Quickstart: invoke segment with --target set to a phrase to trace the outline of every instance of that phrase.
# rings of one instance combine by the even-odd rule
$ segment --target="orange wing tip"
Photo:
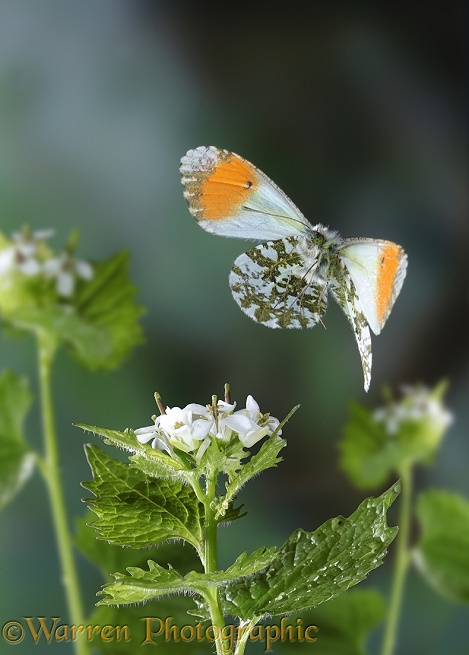
[[[384,248],[380,256],[380,269],[378,278],[377,293],[377,317],[380,328],[384,326],[402,286],[406,274],[407,264],[407,256],[402,247],[396,244],[389,242]]]
[[[251,195],[258,183],[257,171],[254,166],[242,158],[225,150],[221,150],[212,146],[208,147],[202,146],[188,152],[181,160],[180,170],[182,175],[182,182],[185,188],[184,195],[188,203],[191,214],[198,220],[213,221],[221,221],[232,217],[239,213],[241,207]]]

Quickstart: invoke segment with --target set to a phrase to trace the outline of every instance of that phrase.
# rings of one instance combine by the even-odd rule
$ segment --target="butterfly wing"
[[[401,247],[389,241],[369,239],[346,239],[339,250],[339,254],[353,281],[362,311],[374,333],[379,334],[389,315],[402,286],[406,274],[407,262],[407,256]]]
[[[342,309],[352,327],[360,354],[364,378],[364,390],[368,391],[371,380],[372,354],[371,347],[371,338],[368,321],[362,310],[359,297],[352,278],[347,269],[343,261],[340,257],[336,257],[331,267],[328,284],[328,288],[334,298]]]
[[[298,247],[298,237],[290,237],[261,244],[237,258],[230,273],[229,282],[234,298],[244,313],[257,322],[272,328],[309,328],[317,324],[327,308],[326,287],[318,281],[307,281],[307,273],[304,273],[304,260]]]
[[[304,234],[311,230],[311,225],[299,210],[272,180],[248,161],[233,153],[210,146],[202,146],[193,150],[189,150],[181,160],[180,170],[184,192],[190,211],[201,227],[210,232],[223,236],[252,239],[263,241],[278,239],[292,235]]]
[[[392,242],[370,239],[346,239],[336,244],[334,257],[327,261],[327,268],[321,260],[331,247],[330,238],[320,245],[312,237],[318,233],[327,236],[320,225],[313,227],[285,194],[261,171],[246,160],[233,153],[213,147],[202,146],[185,153],[180,168],[184,193],[190,211],[201,227],[208,231],[222,236],[255,239],[264,243],[237,258],[230,274],[230,286],[235,299],[246,314],[256,321],[273,328],[305,328],[317,325],[327,306],[326,291],[328,287],[343,310],[353,329],[362,361],[365,391],[370,387],[372,361],[370,329],[379,335],[389,315],[402,286],[406,274],[407,258],[402,248]],[[319,250],[304,249],[305,237]]]

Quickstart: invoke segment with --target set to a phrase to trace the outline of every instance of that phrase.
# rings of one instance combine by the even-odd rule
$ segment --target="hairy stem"
[[[56,347],[55,340],[47,333],[38,333],[39,380],[44,447],[44,458],[40,469],[47,485],[62,574],[62,581],[64,586],[69,614],[70,622],[76,626],[84,625],[84,616],[73,550],[72,539],[69,531],[62,484],[60,476],[58,447],[52,399],[51,378],[52,364]],[[89,651],[87,642],[78,638],[75,643],[77,655],[87,655]]]
[[[207,480],[205,510],[205,572],[209,573],[217,570],[217,523],[214,512],[211,506],[216,494],[216,475]],[[215,643],[216,643],[217,655],[231,655],[229,639],[223,638],[223,633],[225,626],[225,622],[220,602],[218,588],[214,586],[210,588],[210,593],[206,598],[209,606],[212,624],[214,630],[217,636]]]

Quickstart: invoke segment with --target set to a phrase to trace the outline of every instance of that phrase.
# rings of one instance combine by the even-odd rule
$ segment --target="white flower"
[[[268,434],[272,434],[279,425],[279,420],[271,416],[265,421],[257,403],[250,394],[246,401],[246,408],[227,416],[223,420],[224,424],[234,432],[237,433],[240,440],[245,447],[251,447],[261,439]]]
[[[0,250],[0,275],[7,275],[14,271],[18,271],[27,276],[34,276],[39,274],[41,270],[41,265],[37,258],[37,250],[39,242],[43,241],[53,235],[53,230],[40,230],[32,233],[26,230],[20,233],[17,232],[12,234],[12,245]]]
[[[158,420],[155,416],[155,424],[147,427],[140,428],[134,431],[134,433],[140,443],[147,443],[151,440],[151,447],[155,449],[164,450],[170,453],[170,450],[167,443],[164,439],[164,435],[158,430],[156,421]]]
[[[171,452],[171,447],[175,447],[187,453],[196,451],[209,433],[213,425],[213,419],[206,407],[196,404],[190,404],[182,409],[178,407],[166,408],[166,413],[154,418],[155,424],[144,428],[140,428],[134,431],[140,443],[147,443],[152,440],[151,447]]]
[[[170,444],[185,452],[192,452],[198,449],[201,443],[209,433],[213,425],[213,420],[206,409],[199,405],[194,404],[190,404],[183,409],[176,407],[166,409],[166,414],[159,416],[159,426],[168,436]]]
[[[376,409],[372,415],[377,423],[383,423],[388,433],[392,435],[396,434],[398,431],[401,423],[404,419],[404,413],[401,406],[396,404],[386,406]]]
[[[444,407],[439,394],[432,393],[432,391],[422,386],[410,387],[412,386],[402,386],[402,392],[410,401],[406,408],[405,419],[417,421],[422,419],[431,421],[437,424],[442,428],[447,428],[453,421],[453,415]]]
[[[211,405],[205,406],[192,403],[183,408],[175,407],[171,408],[167,407],[164,414],[153,417],[154,425],[138,429],[134,431],[140,443],[147,443],[151,441],[151,446],[171,453],[171,448],[175,447],[187,453],[196,453],[196,462],[199,462],[203,454],[209,446],[212,438],[226,443],[238,437],[245,447],[250,447],[267,435],[271,435],[277,428],[280,422],[276,418],[262,415],[256,402],[251,395],[247,397],[246,408],[235,412],[236,403],[231,404],[224,401],[218,401],[214,417],[214,411]]]
[[[54,235],[54,230],[50,228],[38,230],[31,232],[27,229],[26,229],[21,232],[16,232],[12,233],[12,240],[19,244],[32,243],[36,244],[41,241],[44,241],[50,238]]]
[[[223,442],[227,442],[231,440],[232,432],[225,424],[225,418],[236,408],[236,403],[230,404],[224,401],[218,400],[216,407],[216,421],[214,420],[210,436]],[[209,405],[211,414],[213,415],[213,408]]]
[[[75,259],[69,252],[63,252],[57,257],[46,261],[43,265],[43,269],[46,276],[51,278],[55,278],[56,282],[56,289],[59,296],[65,297],[69,297],[73,294],[76,278],[90,280],[93,276],[93,270],[90,264],[85,261]]]
[[[441,395],[438,389],[432,391],[423,386],[402,386],[402,399],[376,410],[373,415],[376,421],[384,424],[388,433],[393,435],[397,433],[404,422],[429,422],[435,427],[442,431],[446,429],[453,421],[453,416],[444,406],[442,402]]]
[[[32,232],[26,229],[22,232],[17,232],[12,234],[12,245],[0,250],[0,274],[8,280],[8,275],[14,271],[18,271],[27,276],[36,276],[42,273],[49,278],[55,278],[58,296],[69,297],[73,294],[76,278],[81,278],[87,280],[91,279],[93,275],[93,270],[90,264],[85,261],[75,259],[71,253],[65,251],[56,257],[44,260],[44,253],[40,254],[40,244],[53,235],[53,230],[40,230]],[[11,285],[11,279],[7,282]]]

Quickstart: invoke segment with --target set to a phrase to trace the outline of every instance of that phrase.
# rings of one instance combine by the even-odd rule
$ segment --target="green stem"
[[[205,561],[204,566],[206,574],[217,571],[217,523],[214,512],[211,505],[216,495],[216,475],[207,479],[205,507]],[[216,644],[217,655],[231,655],[231,652],[229,639],[223,639],[222,634],[225,627],[225,622],[220,601],[218,588],[214,586],[210,588],[210,592],[206,597],[210,611],[212,626],[217,631],[218,637],[215,642]]]
[[[65,591],[70,620],[73,625],[84,625],[84,614],[80,594],[78,577],[73,552],[72,540],[68,527],[67,516],[62,485],[60,475],[58,447],[53,408],[51,384],[51,369],[56,347],[55,339],[47,333],[41,332],[38,337],[39,377],[44,445],[44,458],[40,469],[44,477],[48,490],[62,573],[62,579]],[[87,655],[89,651],[87,642],[78,638],[75,643],[77,655]]]
[[[211,506],[216,494],[216,478],[207,480],[205,507],[205,572],[208,573],[213,572],[217,570],[217,523],[214,516],[214,512]]]
[[[401,475],[402,487],[400,511],[399,516],[399,530],[396,547],[396,558],[388,614],[382,646],[381,655],[392,655],[396,644],[397,630],[402,603],[405,579],[409,563],[410,555],[408,547],[409,541],[411,510],[412,482],[412,475],[411,466],[407,466],[400,471]]]
[[[235,655],[244,655],[245,648],[250,635],[251,631],[261,618],[259,617],[253,617],[250,621],[243,624],[241,623],[239,627],[241,631],[241,636],[237,642],[235,651]]]
[[[196,475],[190,475],[187,479],[189,483],[194,491],[198,499],[201,503],[205,505],[206,499],[205,494],[202,488]]]
[[[209,606],[211,619],[211,623],[217,634],[218,638],[215,640],[217,655],[231,655],[232,651],[230,648],[230,643],[229,639],[223,637],[223,631],[225,627],[225,622],[220,602],[218,588],[214,586],[210,588],[210,592],[205,596]]]

